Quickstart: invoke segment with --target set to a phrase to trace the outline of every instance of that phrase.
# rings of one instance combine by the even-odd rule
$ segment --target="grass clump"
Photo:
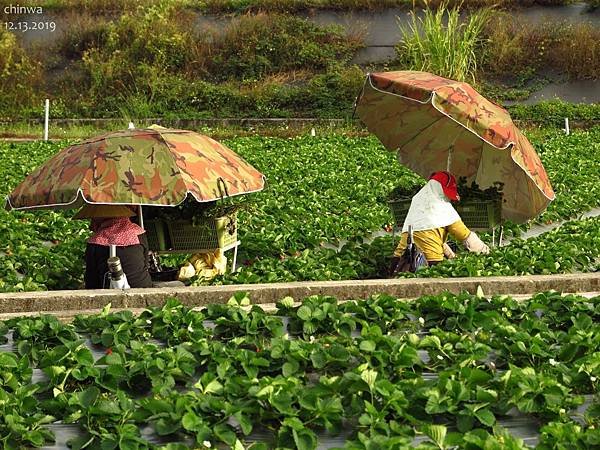
[[[64,21],[66,26],[52,49],[55,52],[69,60],[81,59],[85,52],[91,49],[103,47],[107,42],[109,26],[109,20],[105,17],[94,16],[86,12],[74,13],[76,12],[66,12]]]
[[[485,32],[488,42],[486,47],[484,69],[490,75],[502,75],[508,71],[516,76],[528,74],[532,77],[549,69],[566,75],[569,79],[600,79],[600,29],[589,23],[570,24],[563,22],[548,22],[533,24],[518,20],[508,14],[499,14],[496,20],[488,22]]]
[[[221,36],[218,36],[210,47],[212,57],[207,65],[208,72],[220,79],[234,78],[243,80],[252,79],[260,79],[266,75],[294,70],[307,69],[318,72],[325,70],[333,63],[348,62],[354,53],[362,44],[362,36],[346,36],[341,27],[319,27],[302,18],[288,15],[259,13],[243,15],[233,21]]]
[[[13,111],[21,108],[28,107],[35,103],[40,97],[38,90],[41,80],[41,65],[28,57],[25,51],[18,43],[14,34],[5,30],[3,26],[0,30],[0,108],[5,111]]]
[[[472,13],[465,22],[460,19],[460,11],[458,7],[448,8],[445,3],[439,6],[437,10],[430,8],[425,9],[423,18],[419,17],[411,10],[411,22],[408,28],[401,28],[402,39],[396,48],[400,63],[404,68],[429,72],[448,78],[460,81],[474,82],[478,66],[478,50],[483,42],[482,32],[490,17],[491,10],[485,9]]]

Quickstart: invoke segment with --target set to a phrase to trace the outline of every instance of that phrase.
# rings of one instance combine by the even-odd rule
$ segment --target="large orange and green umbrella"
[[[506,110],[484,98],[467,83],[450,80],[426,72],[407,71],[368,74],[363,89],[356,102],[356,111],[369,130],[377,136],[387,149],[398,152],[399,161],[426,178],[434,171],[447,170],[457,176],[465,176],[468,182],[474,181],[482,188],[487,188],[497,182],[504,182],[502,217],[520,223],[539,215],[555,197],[554,193],[541,160],[528,140],[515,126]]]
[[[261,173],[224,145],[208,137],[191,131],[170,129],[153,126],[146,129],[133,129],[109,133],[68,147],[56,154],[19,184],[7,198],[7,208],[19,210],[70,207],[77,207],[84,203],[97,204],[158,205],[176,205],[184,201],[187,195],[192,195],[199,203],[259,191],[264,188],[264,177]]]

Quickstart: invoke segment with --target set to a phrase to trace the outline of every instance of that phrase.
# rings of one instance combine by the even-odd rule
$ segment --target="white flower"
[[[152,323],[150,319],[147,319],[146,322],[147,324],[151,324]]]
[[[203,446],[207,448],[211,448],[211,442],[209,441],[203,441]]]
[[[437,355],[437,359],[439,360],[443,360],[443,357],[441,355]]]
[[[502,312],[506,313],[508,310],[508,308],[507,307],[503,307],[501,308]]]
[[[559,410],[559,414],[565,414],[566,412],[567,411],[563,408],[560,408]]]
[[[419,319],[418,320],[421,325],[424,325],[425,323],[425,321],[423,317],[419,317]]]
[[[557,363],[552,357],[549,361],[550,365],[554,366],[558,364]]]
[[[594,382],[598,379],[594,376],[591,376],[590,379],[590,381]]]
[[[314,336],[310,336],[310,341],[311,343],[315,341],[315,340]]]

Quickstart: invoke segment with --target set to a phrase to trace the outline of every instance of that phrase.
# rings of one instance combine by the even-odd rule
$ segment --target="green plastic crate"
[[[161,219],[152,219],[144,221],[144,228],[146,231],[147,241],[148,239],[149,250],[154,251],[164,251],[168,248],[167,244],[166,227]]]
[[[468,228],[486,230],[491,229],[502,223],[501,214],[502,202],[500,198],[496,200],[469,200],[453,205],[463,221]],[[391,200],[388,203],[395,219],[396,226],[402,227],[411,204],[411,199]]]
[[[171,221],[166,223],[170,241],[170,250],[180,251],[185,250],[199,250],[223,248],[233,244],[237,241],[237,218],[235,214],[216,218],[211,218],[194,225],[189,221]]]
[[[209,250],[226,247],[237,242],[237,215],[233,215],[214,218],[210,218],[194,225],[190,220],[165,221],[161,219],[146,220],[144,224],[150,250],[159,252],[178,251]]]
[[[501,213],[502,207],[502,202],[501,198],[496,200],[483,200],[479,201],[475,200],[471,200],[463,202],[460,202],[454,207],[467,227],[473,229],[491,229],[498,225],[500,225],[502,221]]]
[[[412,199],[408,198],[408,199],[391,200],[388,203],[394,217],[395,222],[397,227],[402,227],[411,204]]]

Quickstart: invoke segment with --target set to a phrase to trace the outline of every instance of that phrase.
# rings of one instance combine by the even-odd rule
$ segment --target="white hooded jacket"
[[[409,225],[412,225],[414,231],[428,230],[447,226],[461,219],[459,215],[451,204],[449,200],[444,193],[441,184],[436,180],[430,180],[413,198],[401,232],[407,232]]]

